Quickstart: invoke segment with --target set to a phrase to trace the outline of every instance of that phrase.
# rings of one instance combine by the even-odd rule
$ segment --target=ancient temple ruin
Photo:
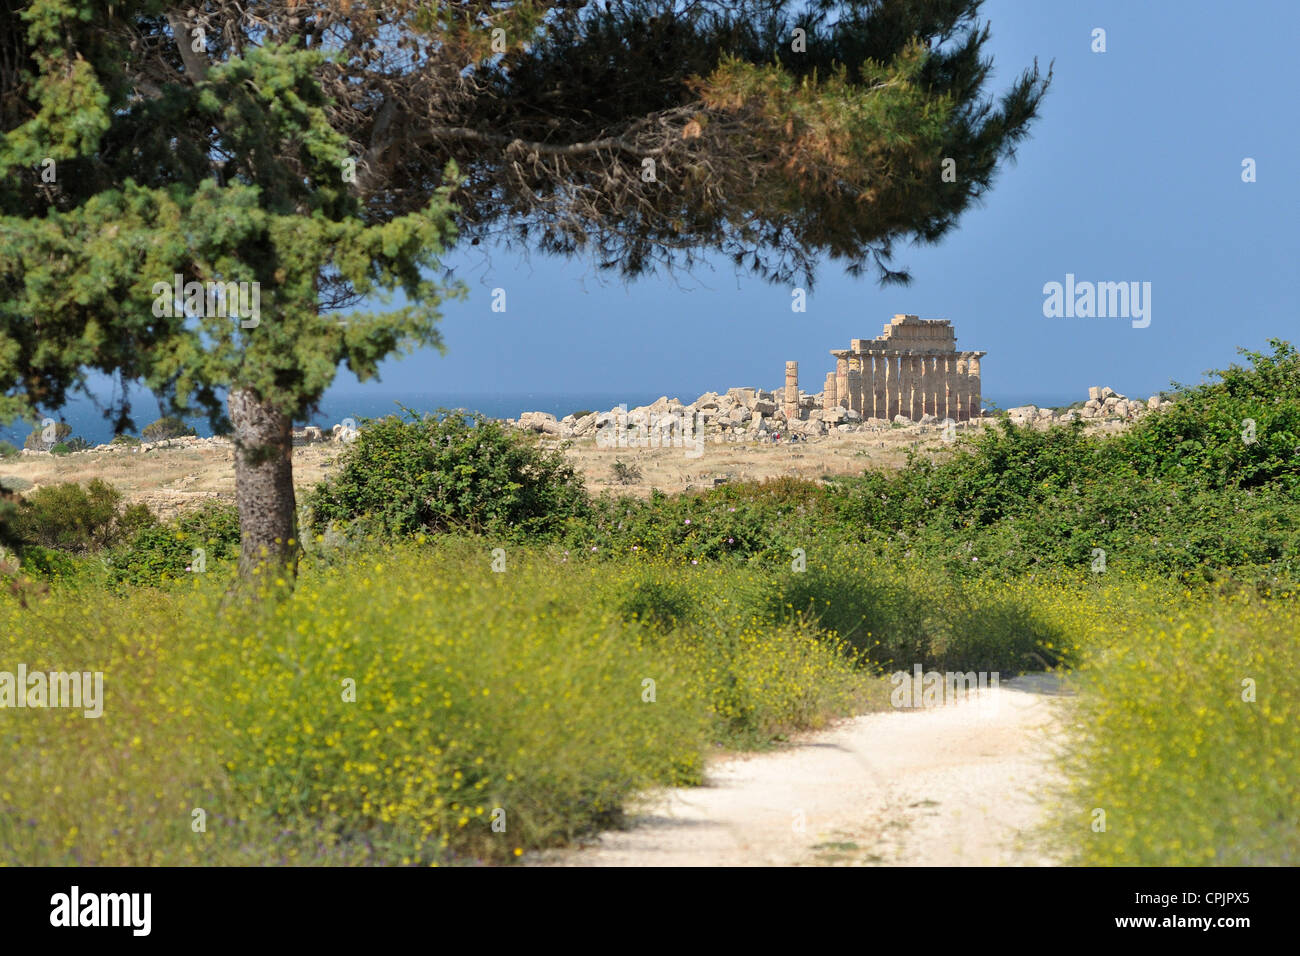
[[[981,416],[980,360],[986,351],[957,351],[955,333],[950,320],[922,320],[916,315],[897,315],[884,327],[882,335],[874,339],[852,339],[849,348],[829,352],[836,360],[836,370],[826,376],[822,407],[829,409],[838,405],[856,412],[863,417],[893,421],[898,415],[915,422],[928,415],[938,420],[966,421]],[[791,369],[787,364],[787,392]]]

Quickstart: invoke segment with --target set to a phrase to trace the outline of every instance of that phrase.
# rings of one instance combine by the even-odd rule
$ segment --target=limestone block
[[[558,432],[558,422],[553,414],[543,412],[533,411],[522,413],[519,420],[519,427],[536,432],[545,432],[549,426]]]

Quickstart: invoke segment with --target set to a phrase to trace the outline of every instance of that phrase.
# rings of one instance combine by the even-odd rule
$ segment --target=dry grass
[[[212,500],[234,502],[234,471],[233,448],[227,443],[156,447],[150,451],[84,452],[62,456],[32,455],[0,463],[0,474],[18,476],[33,482],[33,487],[68,482],[86,483],[95,478],[101,478],[121,490],[127,502],[146,504],[164,519]],[[301,490],[318,482],[341,449],[333,444],[296,446],[293,461],[295,486]]]
[[[705,443],[701,457],[688,458],[684,448],[598,448],[592,439],[571,442],[567,454],[593,494],[606,490],[647,498],[652,488],[668,493],[711,487],[721,478],[732,482],[759,481],[785,475],[814,480],[835,475],[857,474],[866,469],[893,470],[903,467],[910,449],[941,453],[946,447],[938,427],[914,426],[864,434],[838,434],[792,444],[740,443]],[[625,485],[615,480],[613,466],[617,459],[640,468],[641,480]],[[554,447],[563,443],[547,440]]]
[[[567,453],[593,494],[606,490],[647,498],[653,488],[669,493],[714,486],[715,480],[746,481],[785,476],[808,478],[858,473],[867,468],[891,470],[902,466],[911,447],[939,452],[946,447],[936,427],[885,429],[877,433],[827,436],[793,444],[740,443],[706,444],[700,458],[687,458],[683,448],[600,448],[591,438],[569,442]],[[37,486],[68,482],[86,483],[98,477],[120,489],[128,503],[145,503],[164,519],[210,500],[234,501],[233,446],[221,442],[157,447],[149,451],[85,452],[62,456],[32,455],[0,463],[0,474],[23,477]],[[295,447],[293,463],[295,486],[301,491],[323,479],[343,448],[329,442]],[[614,480],[613,463],[620,459],[641,468],[640,480],[624,485]],[[563,443],[547,439],[545,443],[557,446]]]

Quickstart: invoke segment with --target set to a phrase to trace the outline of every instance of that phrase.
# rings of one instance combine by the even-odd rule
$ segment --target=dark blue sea
[[[652,402],[664,393],[605,393],[575,392],[551,394],[529,393],[502,393],[478,394],[423,392],[360,392],[346,394],[328,394],[322,402],[319,413],[295,425],[319,424],[325,431],[349,417],[359,424],[364,419],[402,413],[401,405],[421,413],[443,408],[476,411],[490,418],[518,418],[525,410],[550,412],[560,418],[579,410],[604,411],[625,402],[629,408]],[[59,412],[48,416],[72,426],[72,437],[80,436],[93,445],[107,443],[113,438],[112,424],[91,399],[79,397],[72,400]],[[160,417],[157,402],[148,391],[132,392],[133,435]],[[21,447],[33,428],[31,423],[16,422],[10,427],[0,427],[0,438]],[[212,430],[204,416],[186,419],[202,437],[212,435]]]

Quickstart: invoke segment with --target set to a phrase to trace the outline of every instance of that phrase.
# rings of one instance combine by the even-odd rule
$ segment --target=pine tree
[[[984,193],[1029,128],[1050,80],[1032,67],[993,101],[979,0],[746,0],[723,2],[522,0],[197,2],[181,6],[154,0],[0,0],[0,418],[59,408],[93,370],[145,385],[233,430],[244,574],[297,560],[290,426],[314,408],[342,364],[365,381],[388,355],[441,344],[436,326],[440,302],[463,291],[438,280],[439,257],[453,241],[514,243],[556,254],[585,254],[626,276],[690,266],[719,252],[772,281],[811,280],[826,259],[891,282],[908,279],[891,262],[900,240],[936,241]],[[255,315],[230,313],[242,284],[254,291]],[[120,429],[131,425],[124,388],[109,412]]]

